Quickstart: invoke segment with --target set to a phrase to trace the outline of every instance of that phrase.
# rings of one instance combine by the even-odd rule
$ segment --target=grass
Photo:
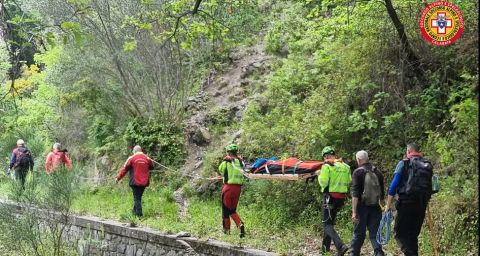
[[[214,239],[228,242],[236,246],[246,246],[276,252],[280,254],[307,255],[320,252],[321,236],[321,212],[314,202],[312,208],[305,209],[297,217],[287,213],[296,210],[291,208],[293,202],[288,200],[289,195],[275,189],[286,191],[303,186],[305,195],[315,190],[318,184],[280,184],[276,187],[267,182],[251,182],[245,186],[238,209],[238,213],[246,224],[247,237],[240,239],[232,221],[232,231],[230,235],[223,234],[221,223],[221,211],[219,199],[220,188],[210,197],[200,197],[193,195],[189,198],[188,215],[186,219],[181,219],[178,214],[178,207],[174,200],[172,188],[165,184],[155,183],[145,190],[143,201],[144,218],[140,219],[135,218],[131,213],[133,205],[133,194],[125,181],[119,184],[96,187],[82,186],[73,202],[72,211],[78,214],[87,215],[93,215],[101,218],[118,220],[122,222],[134,222],[140,226],[145,226],[157,229],[168,234],[173,234],[183,231],[187,232],[200,239]],[[336,227],[343,241],[350,243],[353,227],[350,219],[351,206],[349,200],[338,215]],[[450,255],[467,255],[468,249],[456,239],[452,233],[446,232],[447,237],[436,234],[441,246]],[[421,255],[433,255],[430,235],[427,225],[423,226],[419,240]],[[432,200],[431,209],[437,208],[444,210],[450,197],[440,194]],[[392,233],[392,240],[384,247],[386,252],[396,255],[400,254],[398,246],[395,242]],[[8,195],[10,188],[8,179],[3,176],[0,180],[0,194]],[[451,227],[442,225],[436,221],[436,229],[453,230],[457,225]],[[438,211],[432,210],[434,220],[441,219],[442,213]],[[371,251],[371,246],[366,238],[363,251]],[[453,249],[448,246],[450,240],[456,240],[457,248]],[[277,198],[266,196],[265,191],[271,194],[278,193]]]
[[[247,205],[241,201],[238,210],[240,216],[246,224],[247,235],[244,239],[239,239],[239,234],[232,220],[232,230],[230,235],[223,234],[221,223],[221,211],[218,193],[210,198],[200,198],[195,196],[189,199],[188,216],[184,221],[179,218],[177,205],[173,200],[172,190],[168,187],[153,186],[146,188],[142,201],[144,216],[137,224],[154,228],[166,233],[173,234],[182,231],[188,232],[194,236],[205,240],[210,238],[225,241],[238,246],[247,246],[285,254],[289,252],[299,251],[308,246],[310,250],[316,251],[320,248],[318,243],[311,243],[312,239],[321,238],[318,229],[321,217],[320,212],[315,216],[311,216],[316,225],[305,225],[305,222],[294,226],[295,220],[284,226],[275,217],[276,212],[265,209],[260,209],[256,203]],[[97,216],[108,219],[115,219],[121,221],[131,221],[131,214],[133,203],[133,196],[129,187],[125,183],[110,187],[101,187],[93,189],[83,189],[77,197],[72,207],[73,211],[80,214]],[[340,235],[348,242],[351,234],[346,230],[341,230]]]

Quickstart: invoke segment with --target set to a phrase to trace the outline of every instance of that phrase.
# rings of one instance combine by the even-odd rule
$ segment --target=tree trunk
[[[405,28],[403,24],[400,20],[394,7],[393,8],[392,0],[385,0],[386,9],[394,25],[397,32],[402,45],[403,50],[406,56],[406,60],[408,61],[409,65],[414,73],[414,76],[418,78],[420,81],[424,81],[425,79],[421,61],[420,60],[413,50],[408,40],[408,38],[405,32]]]

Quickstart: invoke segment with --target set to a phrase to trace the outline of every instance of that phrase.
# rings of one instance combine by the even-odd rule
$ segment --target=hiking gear
[[[230,233],[230,229],[225,229],[224,227],[223,232],[223,233],[229,235]]]
[[[331,197],[327,194],[324,194],[323,199],[323,213],[322,220],[324,227],[324,233],[323,235],[322,246],[325,251],[329,251],[332,240],[338,250],[340,249],[345,245],[334,228],[336,218],[339,211],[344,205],[345,199],[336,199]]]
[[[382,213],[380,207],[376,206],[367,206],[364,204],[358,204],[357,209],[357,214],[358,222],[354,226],[354,227],[351,245],[351,256],[360,256],[361,249],[366,237],[366,232],[368,228],[369,235],[368,237],[372,246],[375,251],[379,253],[383,253],[382,247],[376,240],[376,236],[380,221],[382,217]]]
[[[312,173],[320,169],[323,162],[319,161],[303,161],[297,158],[291,157],[293,158],[288,158],[284,160],[267,160],[259,167],[253,170],[254,174],[266,173],[267,174],[299,174]],[[255,162],[257,163],[260,159]]]
[[[415,156],[404,161],[404,168],[402,174],[402,179],[401,184],[399,190],[399,197],[414,197],[425,196],[425,195],[429,197],[432,193],[432,185],[433,167],[431,163],[427,160],[419,156]]]
[[[18,145],[16,146],[24,145],[25,144],[24,140],[20,139],[18,139],[16,144]]]
[[[322,193],[326,192],[330,192],[345,193],[347,192],[350,186],[352,179],[351,175],[350,168],[347,164],[340,162],[336,162],[333,164],[323,164],[321,168],[319,179],[320,188]]]
[[[335,154],[335,150],[334,147],[328,146],[327,146],[323,148],[322,153],[322,157],[323,157],[327,154]]]
[[[391,237],[391,226],[393,219],[393,215],[392,210],[389,210],[383,214],[380,223],[378,227],[378,230],[376,234],[376,242],[381,245],[386,245],[390,239]]]
[[[382,189],[379,178],[373,170],[374,166],[372,169],[365,169],[365,175],[362,198],[361,199],[364,204],[368,206],[373,206],[378,205],[381,198],[382,193]]]
[[[375,175],[379,182],[380,189],[378,190],[380,193],[380,200],[383,200],[385,196],[384,187],[384,179],[382,173],[375,167],[369,163],[364,163],[354,170],[352,175],[351,196],[359,199],[359,203],[364,204],[362,197],[365,191],[365,178],[367,170],[371,170]],[[376,201],[375,205],[378,205],[378,201]],[[367,193],[368,195],[368,190]]]
[[[438,177],[435,175],[433,175],[432,178],[433,189],[432,190],[432,194],[438,193],[440,188],[439,186]]]
[[[347,245],[344,245],[338,250],[336,255],[338,256],[342,256],[345,255],[345,254],[348,250],[349,249]]]
[[[153,163],[151,159],[146,155],[141,152],[138,152],[129,157],[117,177],[117,180],[121,180],[125,176],[128,171],[129,175],[129,186],[138,186],[145,187],[149,185],[149,172],[153,167]]]
[[[66,152],[61,151],[53,150],[55,151],[49,153],[47,156],[45,163],[45,170],[47,173],[51,173],[55,168],[59,166],[61,167],[65,167],[70,171],[72,167],[69,159],[65,153]]]
[[[245,235],[245,228],[243,223],[241,223],[240,228],[240,238],[243,238]]]
[[[228,156],[226,156],[220,165],[218,169],[218,171],[223,177],[223,183],[226,184],[233,184],[242,185],[244,182],[243,168],[244,164],[243,163],[240,159],[236,158],[232,158]]]
[[[228,152],[237,152],[238,150],[238,146],[235,144],[231,144],[227,146],[226,145],[225,150]]]
[[[142,204],[142,198],[145,188],[146,187],[140,186],[131,186],[133,194],[134,201],[133,214],[137,216],[138,217],[143,217]]]
[[[27,148],[21,147],[16,151],[18,152],[16,155],[16,161],[13,167],[15,168],[28,169],[33,167],[33,158],[30,152]]]
[[[397,213],[395,221],[395,237],[397,241],[400,246],[401,251],[406,255],[414,255],[418,256],[418,238],[424,221],[426,209],[428,202],[427,196],[422,198],[417,198],[414,200],[404,200],[400,199],[396,204]]]
[[[439,247],[435,234],[435,230],[434,225],[431,214],[429,205],[427,205],[427,222],[430,233],[434,251],[434,256],[436,256],[440,255],[440,251]]]

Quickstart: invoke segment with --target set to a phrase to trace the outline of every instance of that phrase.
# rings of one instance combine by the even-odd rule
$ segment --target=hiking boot
[[[223,232],[223,233],[229,235],[230,233],[230,229],[225,229],[224,227]]]
[[[344,256],[347,252],[349,248],[348,246],[344,245],[339,249],[341,250],[338,250],[336,255],[339,256]]]
[[[245,235],[245,229],[244,224],[241,224],[240,227],[240,238],[243,238]]]

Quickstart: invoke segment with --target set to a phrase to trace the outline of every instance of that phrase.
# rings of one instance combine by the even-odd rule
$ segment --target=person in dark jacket
[[[421,155],[420,148],[416,143],[407,144],[407,154],[405,158],[399,161],[395,169],[393,179],[388,190],[388,194],[385,212],[389,210],[393,204],[394,196],[398,193],[398,200],[395,206],[397,212],[394,229],[395,233],[395,238],[400,246],[402,252],[407,256],[418,256],[418,239],[424,220],[426,211],[431,195],[431,177],[432,173],[425,175],[423,167],[432,172],[433,166]],[[421,183],[416,183],[418,186],[427,184],[427,186],[421,186],[428,191],[417,192],[413,195],[409,193],[408,189],[416,189],[408,186],[411,177],[408,175],[409,170],[419,174],[412,178],[421,179]]]
[[[132,151],[133,155],[128,158],[125,164],[118,175],[115,180],[117,183],[125,176],[128,171],[129,175],[129,184],[132,189],[133,193],[134,203],[133,212],[136,216],[141,217],[143,216],[142,205],[141,200],[145,189],[149,184],[149,172],[153,167],[153,162],[147,155],[142,152],[142,148],[137,144]]]
[[[15,172],[15,180],[20,181],[20,182],[24,188],[25,181],[28,171],[33,170],[34,164],[33,157],[30,152],[25,146],[25,142],[20,138],[17,142],[17,146],[12,152],[10,160],[9,168],[7,172],[8,176],[13,168]]]
[[[354,224],[353,238],[351,244],[351,256],[360,256],[360,252],[366,236],[366,229],[368,228],[370,241],[374,250],[374,256],[383,256],[385,255],[380,244],[376,240],[376,235],[382,215],[381,207],[378,200],[383,201],[385,197],[383,175],[378,169],[369,162],[368,153],[363,150],[356,152],[356,159],[358,166],[358,168],[354,170],[352,177],[352,184],[351,188],[352,200],[352,220]],[[372,199],[366,197],[367,192]],[[370,172],[367,177],[368,181],[366,183],[366,177],[368,172]],[[371,181],[372,178],[377,180]],[[369,189],[365,187],[369,185]]]

